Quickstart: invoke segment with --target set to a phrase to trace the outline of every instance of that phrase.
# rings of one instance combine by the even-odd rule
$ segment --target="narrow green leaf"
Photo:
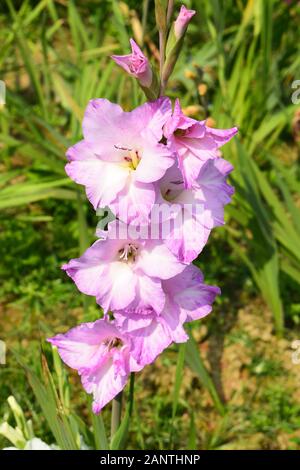
[[[100,450],[109,450],[109,446],[107,438],[104,424],[103,419],[101,415],[96,415],[92,412],[91,411],[92,424],[93,428],[93,432],[95,443],[95,449]]]
[[[131,373],[130,380],[130,385],[128,401],[123,419],[119,428],[112,438],[111,440],[110,447],[111,450],[123,450],[127,439],[130,421],[131,419],[133,407],[134,393],[134,373]]]
[[[213,401],[218,412],[222,415],[225,413],[225,408],[220,398],[213,382],[209,374],[204,365],[196,343],[191,333],[190,334],[190,338],[186,345],[186,361],[188,365],[199,377],[203,385],[209,393]]]

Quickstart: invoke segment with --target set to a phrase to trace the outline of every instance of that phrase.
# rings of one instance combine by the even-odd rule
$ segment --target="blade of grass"
[[[25,35],[23,31],[23,26],[20,22],[17,15],[16,11],[13,6],[11,0],[6,0],[13,22],[13,28],[16,39],[25,65],[32,83],[33,88],[34,88],[42,109],[45,117],[47,118],[47,111],[44,99],[44,95],[40,81],[38,71],[32,58],[32,53],[29,46]]]
[[[183,378],[183,374],[185,361],[186,347],[186,342],[179,345],[175,378],[175,382],[173,394],[172,407],[172,412],[170,432],[170,447],[172,450],[173,446],[174,428],[174,423],[177,411],[179,399],[180,390]]]
[[[203,362],[196,343],[191,333],[190,334],[190,338],[186,345],[186,361],[188,365],[198,376],[203,385],[209,393],[212,399],[217,411],[223,416],[225,412],[225,408],[220,398],[213,382]]]

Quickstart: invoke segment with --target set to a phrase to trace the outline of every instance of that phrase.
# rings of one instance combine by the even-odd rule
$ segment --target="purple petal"
[[[85,323],[73,328],[64,334],[60,334],[48,339],[50,343],[58,348],[58,351],[63,361],[70,367],[77,370],[90,369],[95,367],[105,359],[105,353],[102,346],[104,341],[108,338],[118,337],[123,338],[123,335],[111,324],[102,319],[95,322]]]

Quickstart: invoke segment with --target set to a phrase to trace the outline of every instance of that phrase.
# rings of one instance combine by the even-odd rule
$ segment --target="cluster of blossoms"
[[[224,205],[230,201],[234,189],[225,181],[233,166],[220,157],[219,148],[231,139],[237,132],[236,128],[225,130],[208,128],[205,121],[197,121],[185,116],[177,99],[173,108],[170,98],[161,97],[155,100],[147,102],[130,112],[124,112],[120,106],[105,99],[94,99],[89,102],[83,121],[83,140],[68,149],[66,171],[69,177],[77,183],[85,186],[87,196],[95,210],[108,208],[115,218],[104,229],[97,231],[99,238],[79,259],[73,259],[63,267],[81,292],[94,297],[103,310],[103,317],[92,323],[84,323],[49,340],[58,350],[64,362],[79,372],[85,390],[94,395],[93,410],[96,414],[124,388],[130,373],[139,371],[146,365],[152,363],[159,354],[173,342],[180,343],[189,340],[184,327],[185,323],[202,318],[210,312],[219,288],[204,284],[203,275],[192,263],[204,247],[213,228],[224,223]],[[116,62],[142,82],[142,86],[150,88],[153,74],[147,59],[132,39],[132,55],[113,57]]]

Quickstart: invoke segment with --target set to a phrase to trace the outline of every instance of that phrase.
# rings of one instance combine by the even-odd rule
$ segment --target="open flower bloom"
[[[203,276],[200,270],[191,264],[182,272],[171,279],[162,281],[162,285],[166,298],[164,309],[159,313],[150,308],[138,309],[127,309],[114,313],[115,320],[120,327],[129,334],[132,339],[132,349],[131,353],[138,364],[146,365],[154,361],[157,356],[173,342],[180,343],[188,340],[188,336],[183,327],[184,323],[202,318],[211,312],[213,300],[220,291],[218,287],[203,284]]]
[[[196,11],[194,10],[189,10],[183,5],[182,5],[178,16],[175,22],[174,23],[174,31],[176,39],[180,39],[184,34],[192,17],[195,15]]]
[[[49,338],[48,341],[58,348],[58,351],[63,361],[70,367],[78,371],[84,388],[88,393],[93,394],[93,409],[94,413],[99,413],[103,407],[117,395],[125,386],[130,372],[141,370],[142,367],[137,365],[130,353],[131,345],[131,341],[129,337],[121,332],[114,324],[103,319],[91,323],[84,323],[70,330],[65,334],[59,334],[53,338]]]
[[[129,74],[133,76],[138,79],[141,85],[146,88],[150,88],[152,81],[152,71],[148,60],[141,50],[138,46],[133,39],[130,39],[132,53],[127,55],[112,55],[111,58],[121,67]]]
[[[90,100],[83,121],[83,140],[68,149],[66,171],[74,181],[85,186],[87,195],[95,209],[108,207],[116,218],[105,231],[100,227],[98,233],[101,237],[80,257],[72,260],[62,267],[73,280],[80,291],[95,298],[104,311],[104,318],[92,323],[86,323],[48,340],[57,347],[64,362],[79,372],[84,389],[93,395],[93,411],[97,413],[124,388],[130,373],[138,371],[151,362],[173,342],[180,343],[189,340],[184,328],[185,323],[202,318],[210,312],[216,295],[220,292],[217,287],[204,284],[202,273],[191,263],[202,250],[213,228],[224,223],[224,207],[230,200],[234,190],[226,181],[233,167],[225,160],[218,157],[218,149],[235,135],[237,129],[220,130],[207,127],[205,123],[184,116],[177,99],[173,113],[170,98],[160,98],[155,101],[146,103],[130,112],[124,112],[121,107],[104,99]],[[150,79],[148,61],[132,40],[132,55],[113,57],[116,62],[146,85]],[[181,28],[182,35],[193,13],[183,7],[173,28]]]
[[[72,260],[62,267],[73,280],[81,292],[96,297],[97,303],[102,306],[104,312],[123,309],[130,307],[141,308],[150,306],[159,312],[164,308],[165,296],[161,286],[161,280],[173,277],[182,271],[185,267],[161,240],[138,240],[127,238],[111,239],[108,234],[107,239],[96,241],[80,258]],[[118,222],[112,222],[111,226],[118,226]]]
[[[163,236],[167,245],[180,261],[188,263],[195,259],[202,250],[206,243],[212,228],[224,224],[224,205],[230,202],[234,189],[226,182],[226,178],[233,168],[226,160],[219,158],[209,160],[203,164],[196,179],[193,183],[192,187],[188,189],[185,187],[183,175],[176,164],[169,170],[159,183],[159,187],[157,204],[168,204],[170,208],[169,210],[170,218],[163,221]]]
[[[183,323],[204,317],[211,311],[211,307],[216,295],[220,293],[217,287],[204,285],[202,273],[195,266],[191,265],[182,272],[171,279],[162,281],[162,288],[165,294],[165,304],[163,310],[159,313],[149,306],[144,308],[138,307],[114,312],[115,320],[102,319],[89,323],[84,323],[72,329],[65,334],[59,334],[47,340],[56,347],[63,361],[70,367],[78,371],[82,381],[83,386],[87,392],[93,394],[93,411],[97,413],[124,388],[130,373],[140,371],[144,366],[153,362],[158,355],[174,341],[179,343],[187,341],[188,337],[183,328]]]
[[[218,157],[218,149],[230,140],[238,131],[236,127],[229,129],[216,129],[206,126],[205,121],[199,121],[185,116],[182,112],[178,98],[175,103],[174,111],[172,116],[167,122],[164,128],[164,132],[165,136],[172,145],[172,148],[176,151],[178,158],[178,162],[184,177],[184,182],[186,187],[191,187],[198,176],[202,165],[209,159],[213,159]]]
[[[171,115],[171,101],[167,98],[161,98],[153,102],[146,103],[130,112],[124,112],[121,107],[105,99],[97,99],[89,101],[83,121],[83,131],[84,139],[68,149],[67,154],[69,162],[66,166],[67,175],[76,182],[86,187],[87,196],[95,209],[109,207],[115,215],[126,223],[140,217],[147,218],[155,200],[155,189],[153,183],[161,178],[169,167],[174,163],[174,155],[168,146],[158,142],[162,139],[162,129],[167,120]]]

